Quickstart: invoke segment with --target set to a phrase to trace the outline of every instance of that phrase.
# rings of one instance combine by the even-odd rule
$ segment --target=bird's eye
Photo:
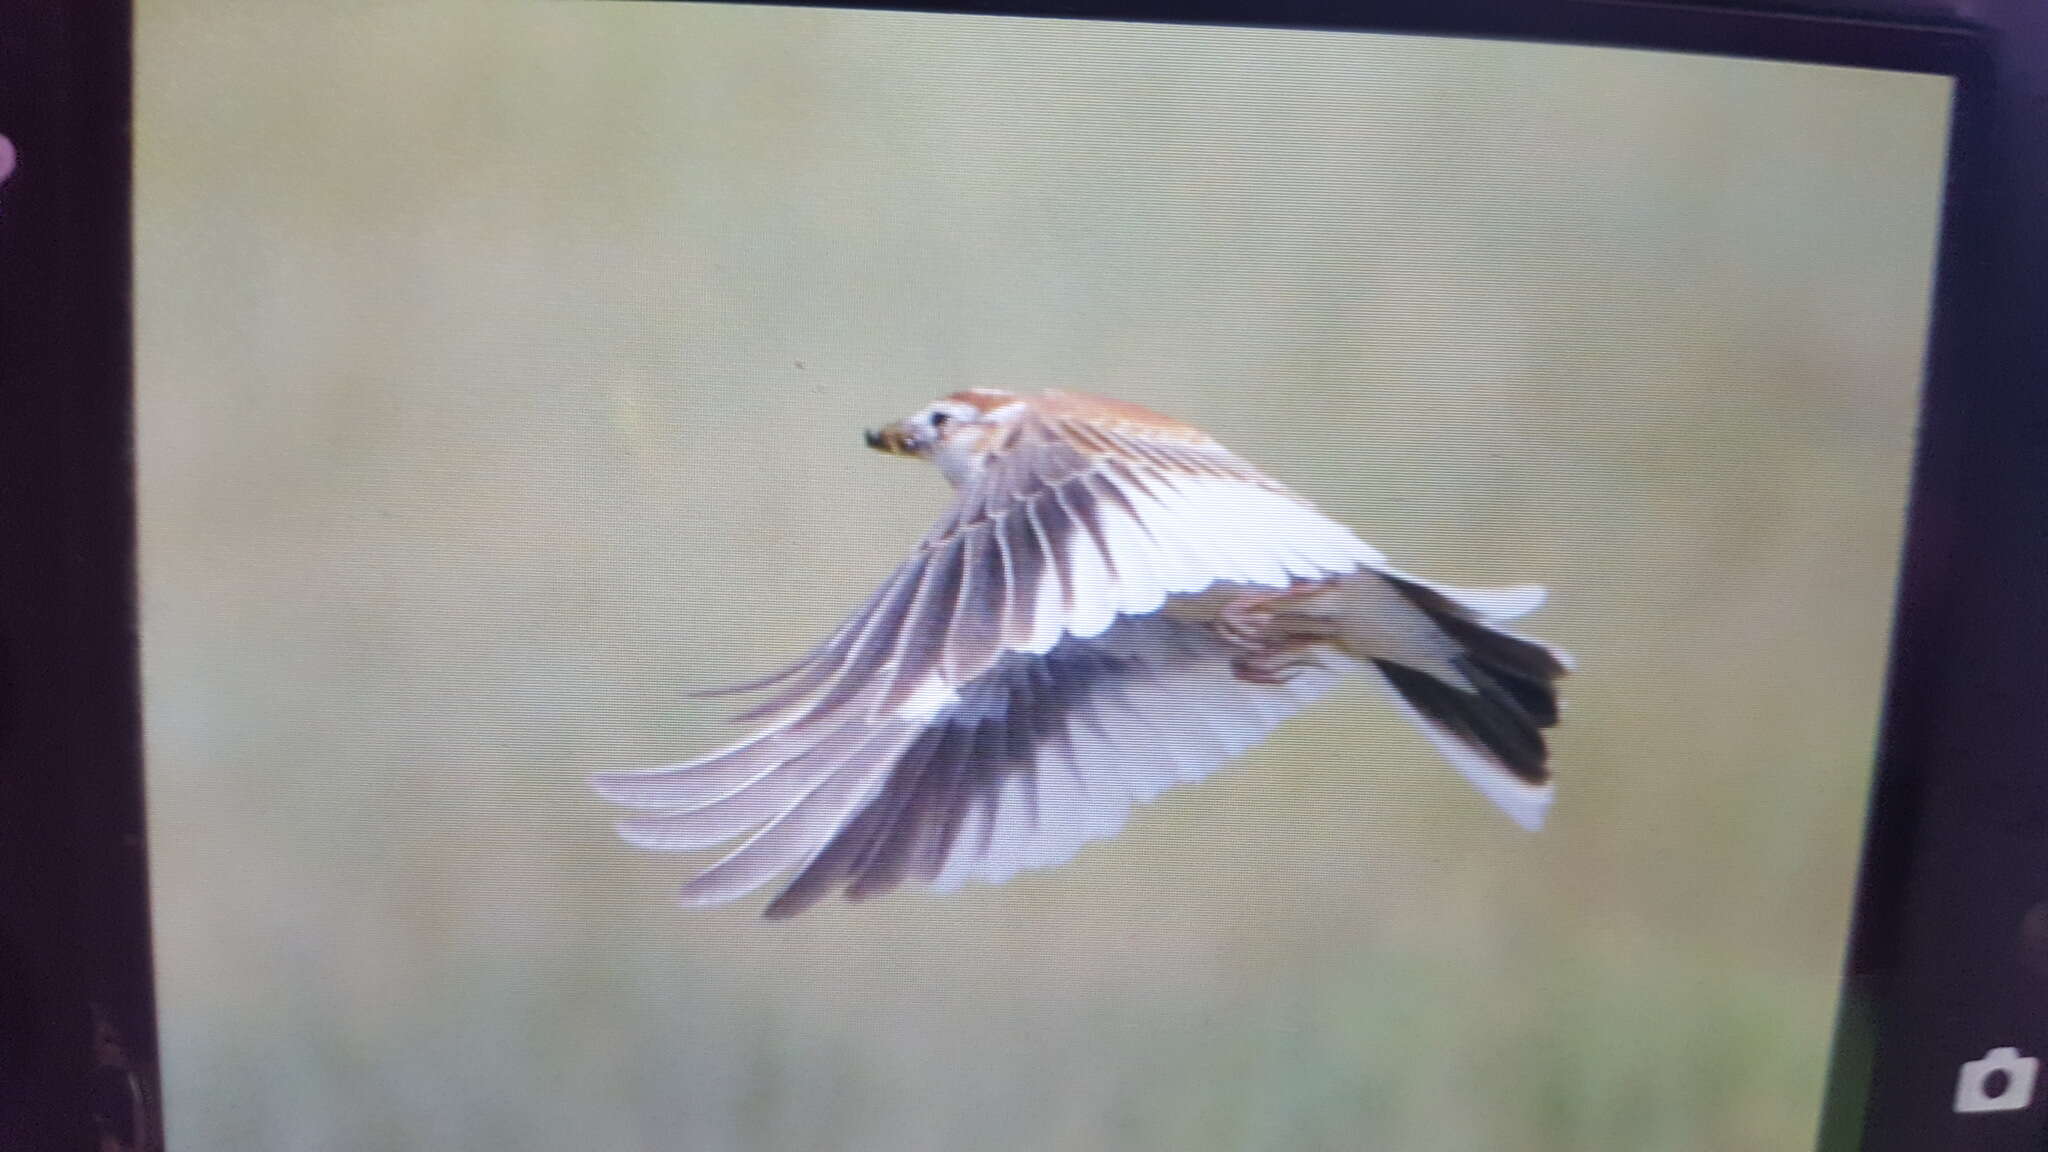
[[[931,420],[932,427],[935,431],[946,425],[952,418],[949,413],[941,411],[933,413]]]

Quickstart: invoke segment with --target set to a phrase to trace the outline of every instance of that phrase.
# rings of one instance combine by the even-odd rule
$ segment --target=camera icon
[[[2031,1103],[2040,1063],[2038,1058],[2021,1056],[2016,1048],[1999,1047],[1989,1050],[1983,1058],[1963,1063],[1959,1071],[1954,1102],[1955,1113],[1975,1113],[2015,1111],[2027,1108]]]

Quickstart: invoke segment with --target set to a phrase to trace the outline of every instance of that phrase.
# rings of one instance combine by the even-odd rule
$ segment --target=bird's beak
[[[903,456],[916,456],[915,440],[901,422],[876,430],[866,431],[864,435],[866,446],[887,454]]]

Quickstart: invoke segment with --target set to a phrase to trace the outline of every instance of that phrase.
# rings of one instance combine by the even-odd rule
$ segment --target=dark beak
[[[891,455],[910,456],[915,455],[914,447],[907,431],[900,422],[877,430],[869,430],[864,433],[864,441],[869,448]]]

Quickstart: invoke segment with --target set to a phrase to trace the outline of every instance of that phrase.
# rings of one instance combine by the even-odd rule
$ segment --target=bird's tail
[[[1553,794],[1546,733],[1559,722],[1558,681],[1571,670],[1571,658],[1562,650],[1506,629],[1503,624],[1536,609],[1545,597],[1539,586],[1471,591],[1432,584],[1403,574],[1363,570],[1346,579],[1332,603],[1343,606],[1339,616],[1339,646],[1377,670],[1393,698],[1459,772],[1525,828],[1540,828]]]

